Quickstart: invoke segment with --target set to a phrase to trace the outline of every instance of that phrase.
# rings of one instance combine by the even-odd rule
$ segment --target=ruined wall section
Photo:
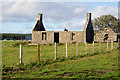
[[[36,44],[35,45],[38,43],[43,44],[53,44],[54,43],[54,39],[53,35],[54,37],[54,32],[52,31],[32,31],[32,44]],[[44,37],[42,37],[45,32],[46,34],[46,36],[45,35],[43,40],[42,38]],[[44,38],[46,37],[46,39]]]
[[[36,44],[37,46],[37,42],[41,39],[40,36],[41,38],[40,32],[36,31],[32,31],[32,44]]]
[[[32,31],[32,44],[35,45],[38,43],[43,44],[54,44],[54,33],[59,33],[59,43],[67,43],[65,42],[70,43],[76,43],[76,42],[80,43],[84,42],[84,37],[83,39],[84,35],[84,31]],[[41,38],[44,38],[42,37],[44,32],[45,34],[46,32],[46,40]]]
[[[60,39],[60,43],[67,43],[65,42],[70,43],[74,43],[78,42],[79,43],[84,42],[84,37],[83,39],[84,35],[84,32],[82,31],[61,31],[63,32],[59,32],[60,37],[59,41]],[[72,37],[72,35],[73,35],[73,36]]]
[[[107,40],[110,42],[111,40],[116,41],[117,41],[117,33],[115,33],[112,29],[108,28],[105,30],[107,31],[103,30],[102,30],[98,32],[95,34],[95,39],[94,37],[95,42],[99,42],[101,40],[103,42],[107,42]],[[105,35],[108,34],[108,40],[107,38],[105,41]]]

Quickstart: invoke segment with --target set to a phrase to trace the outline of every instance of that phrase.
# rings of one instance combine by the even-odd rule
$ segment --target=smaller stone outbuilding
[[[106,27],[105,29],[97,31],[98,32],[95,32],[94,40],[95,42],[99,42],[101,39],[101,42],[107,42],[107,39],[110,43],[113,39],[113,41],[117,41],[117,33],[114,32],[110,27]]]

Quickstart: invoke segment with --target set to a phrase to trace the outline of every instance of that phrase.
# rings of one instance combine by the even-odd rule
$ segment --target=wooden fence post
[[[120,46],[120,38],[118,38],[118,42],[117,47],[118,49]]]
[[[111,50],[113,50],[113,38],[111,41]]]
[[[100,53],[101,51],[101,38],[100,40]]]
[[[57,46],[55,41],[55,59],[57,59]]]
[[[108,50],[108,39],[107,41],[107,52]]]
[[[40,53],[39,42],[37,45],[37,59],[39,63],[40,60]]]
[[[93,42],[93,54],[94,52],[94,40]]]
[[[22,64],[22,44],[20,44],[20,64]]]
[[[85,42],[85,54],[87,54],[87,42]]]
[[[76,53],[78,57],[78,43],[76,43]]]
[[[66,41],[66,57],[68,57],[68,46]]]

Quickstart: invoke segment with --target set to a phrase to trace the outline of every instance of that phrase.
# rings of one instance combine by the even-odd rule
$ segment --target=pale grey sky
[[[26,2],[8,2],[4,1],[6,2],[2,2],[2,6],[0,4],[0,7],[2,7],[2,20],[0,16],[0,26],[1,24],[1,20],[2,22],[3,20],[2,27],[2,33],[31,33],[35,23],[37,19],[37,14],[39,13],[43,13],[43,22],[46,29],[46,30],[51,31],[63,31],[65,27],[66,28],[69,30],[74,31],[78,31],[83,30],[84,26],[85,26],[86,18],[86,14],[87,12],[91,12],[92,14],[92,19],[93,19],[102,15],[105,15],[110,14],[116,17],[118,17],[118,2],[61,2]]]

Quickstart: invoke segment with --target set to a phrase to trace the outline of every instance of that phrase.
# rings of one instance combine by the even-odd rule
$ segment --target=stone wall
[[[66,42],[70,43],[79,42],[77,43],[84,42],[84,37],[83,39],[84,35],[83,37],[84,33],[83,31],[63,31],[59,32],[60,34],[60,43],[66,43]],[[73,36],[71,35],[74,34]]]
[[[107,42],[107,40],[110,42],[111,40],[116,41],[117,41],[117,33],[115,33],[111,28],[107,28],[104,30],[102,30],[96,33],[94,37],[94,41],[97,42],[99,42],[101,40],[103,42]],[[105,35],[108,35],[108,39],[107,39],[105,39]]]
[[[80,43],[85,42],[92,43],[93,41],[98,42],[101,40],[102,42],[106,42],[107,40],[111,41],[112,40],[117,41],[117,34],[110,28],[106,28],[106,30],[99,31],[99,32],[94,35],[94,32],[91,19],[91,13],[87,13],[87,17],[85,27],[84,26],[84,31],[45,31],[45,29],[42,22],[42,14],[38,14],[37,23],[36,23],[32,32],[32,42],[33,46],[34,44],[36,45],[37,43],[44,44],[54,44],[55,42],[60,43],[76,43],[76,42]],[[105,38],[105,36],[106,34],[108,38]]]
[[[67,43],[65,42],[70,43],[74,43],[78,42],[79,43],[84,42],[84,37],[83,39],[84,35],[84,32],[82,31],[32,31],[32,44],[35,45],[38,43],[43,44],[54,44],[54,33],[59,33],[59,43]],[[45,38],[44,37],[46,37],[46,41]]]

